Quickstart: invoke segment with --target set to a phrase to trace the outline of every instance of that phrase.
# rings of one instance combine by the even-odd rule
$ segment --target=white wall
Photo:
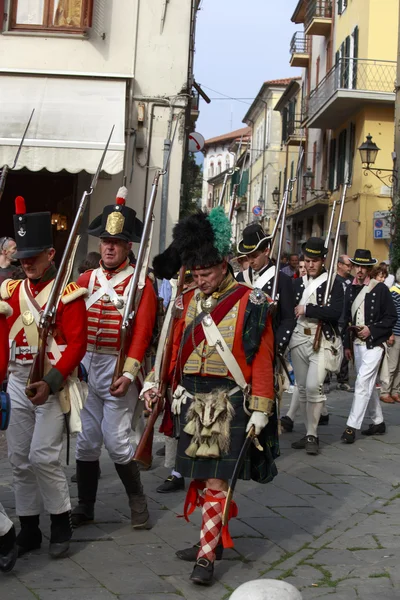
[[[225,144],[221,143],[211,146],[207,146],[204,157],[203,170],[202,206],[206,205],[209,206],[209,195],[213,190],[213,186],[208,183],[208,180],[212,177],[229,168],[233,167],[234,159],[233,155],[229,153],[230,142]],[[210,169],[212,163],[214,166],[214,171],[212,176]],[[221,171],[218,171],[218,163],[221,162]]]

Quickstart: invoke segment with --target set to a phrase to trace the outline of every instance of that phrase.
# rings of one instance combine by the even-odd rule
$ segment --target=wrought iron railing
[[[316,114],[320,109],[333,95],[337,90],[347,90],[362,91],[380,93],[393,93],[395,88],[396,70],[397,65],[395,61],[386,61],[367,59],[343,58],[338,60],[337,64],[330,70],[308,97],[303,100],[302,107],[302,121]]]
[[[296,32],[291,39],[290,50],[291,55],[296,54],[309,54],[309,38],[302,32]]]
[[[333,10],[333,4],[332,0],[309,0],[306,11],[305,20],[305,29],[307,29],[311,22],[315,18],[332,18]]]
[[[296,116],[296,118],[290,119],[287,124],[287,138],[292,137],[302,137],[303,135],[303,130],[301,127],[301,122],[300,118]]]

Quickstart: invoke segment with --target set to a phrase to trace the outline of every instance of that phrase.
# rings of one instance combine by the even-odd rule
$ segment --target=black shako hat
[[[370,250],[364,249],[356,249],[354,256],[354,258],[348,258],[352,263],[356,265],[367,267],[376,265],[379,261],[375,258],[372,258]]]
[[[311,258],[324,258],[328,252],[328,250],[325,246],[324,239],[316,237],[310,237],[302,246],[302,253],[307,256]]]
[[[26,213],[25,201],[22,196],[18,196],[15,200],[15,215],[13,215],[15,235],[15,240],[17,247],[17,251],[13,257],[20,259],[35,257],[45,250],[53,247],[53,240],[51,220],[51,212],[46,212]]]
[[[243,231],[243,236],[242,240],[238,243],[238,250],[239,254],[246,255],[251,253],[257,250],[261,250],[266,248],[270,244],[272,236],[268,236],[264,231],[260,224],[254,223],[246,227]]]
[[[121,187],[118,191],[115,204],[105,206],[101,215],[99,215],[91,222],[87,231],[89,235],[102,238],[112,238],[121,239],[127,242],[140,242],[143,229],[143,224],[140,220],[136,218],[136,211],[125,205],[127,193],[127,188]]]

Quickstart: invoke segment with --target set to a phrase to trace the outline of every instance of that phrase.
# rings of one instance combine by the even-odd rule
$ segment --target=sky
[[[293,24],[290,19],[299,0],[202,0],[201,9],[198,13],[196,36],[196,49],[194,71],[196,80],[213,101],[208,105],[201,99],[200,106],[200,115],[195,128],[207,139],[246,126],[241,122],[249,107],[265,80],[294,77],[300,74],[300,70],[290,67],[290,41],[294,32],[301,29],[300,25]],[[232,98],[244,99],[240,101],[224,98],[221,93]]]

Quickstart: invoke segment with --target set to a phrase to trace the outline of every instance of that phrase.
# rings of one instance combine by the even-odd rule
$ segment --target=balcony
[[[301,127],[301,123],[300,118],[295,118],[289,120],[287,124],[286,139],[286,145],[298,146],[305,142],[305,137],[303,129]]]
[[[336,129],[353,114],[368,104],[393,104],[395,99],[396,61],[383,61],[366,59],[342,58],[327,74],[319,84],[303,102],[302,107],[302,125],[308,128],[329,129]]]
[[[333,4],[332,0],[309,0],[306,10],[305,19],[305,34],[310,35],[317,35],[326,36],[330,34],[332,22],[333,8]]]
[[[291,67],[300,67],[304,68],[308,67],[310,56],[310,49],[309,38],[302,32],[296,32],[293,36],[291,41],[290,48],[291,57],[290,62]]]

